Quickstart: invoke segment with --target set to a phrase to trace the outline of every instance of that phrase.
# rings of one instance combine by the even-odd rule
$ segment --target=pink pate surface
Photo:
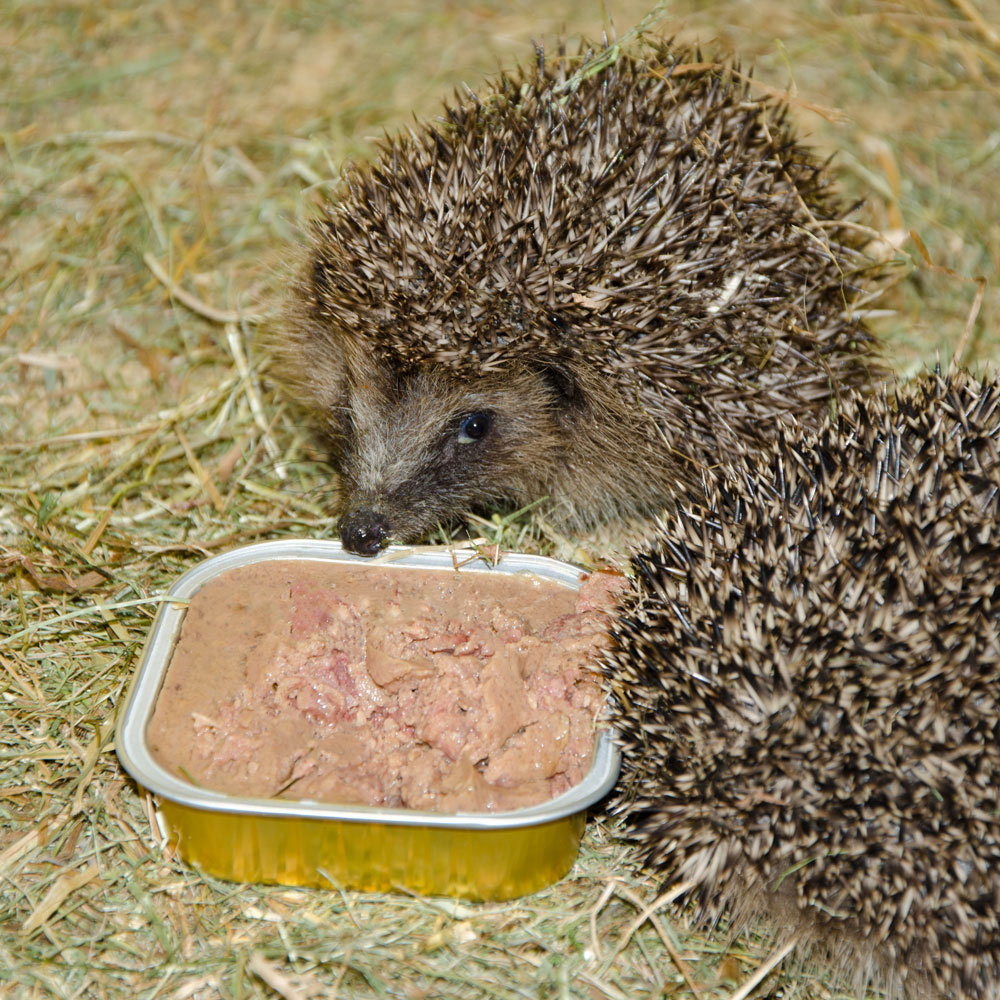
[[[266,561],[228,572],[209,582],[191,601],[148,728],[149,748],[163,766],[202,786],[237,796],[275,797],[449,812],[504,811],[542,802],[577,784],[589,769],[603,696],[594,667],[606,641],[608,615],[625,580],[610,574],[585,574],[579,593],[540,578],[493,573],[413,570],[300,561]]]

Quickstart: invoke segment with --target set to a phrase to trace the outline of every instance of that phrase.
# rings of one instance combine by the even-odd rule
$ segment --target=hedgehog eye
[[[483,438],[489,430],[491,425],[491,414],[484,412],[477,412],[463,416],[458,433],[458,444],[470,444]]]

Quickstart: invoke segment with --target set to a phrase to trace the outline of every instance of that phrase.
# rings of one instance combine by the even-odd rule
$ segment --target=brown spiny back
[[[689,503],[664,518],[656,544],[635,560],[636,588],[623,609],[607,671],[625,756],[625,784],[620,806],[648,861],[693,887],[711,911],[726,903],[784,915],[786,927],[836,952],[841,946],[913,997],[985,1000],[1000,989],[1000,627],[1000,378],[978,383],[966,374],[932,375],[885,396],[848,400],[838,419],[815,436],[787,430],[762,454],[745,454],[705,489],[702,504]]]

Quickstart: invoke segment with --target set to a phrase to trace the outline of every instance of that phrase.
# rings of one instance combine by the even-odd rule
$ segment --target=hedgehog
[[[342,544],[357,553],[375,554],[391,540],[407,542],[469,510],[546,500],[553,523],[580,529],[654,512],[745,442],[764,443],[792,416],[817,423],[842,391],[869,383],[878,367],[877,346],[862,316],[878,285],[862,234],[835,192],[829,169],[796,139],[784,105],[752,95],[749,78],[728,61],[705,61],[698,51],[648,41],[632,56],[613,48],[548,58],[540,47],[530,67],[502,75],[480,93],[457,94],[440,119],[382,139],[372,163],[346,165],[333,197],[298,248],[286,306],[274,343],[279,378],[314,415],[339,478]]]
[[[891,391],[847,398],[836,418],[816,432],[784,427],[769,445],[729,461],[702,489],[661,517],[654,541],[633,559],[634,585],[622,602],[604,668],[625,759],[615,805],[643,861],[683,886],[707,920],[728,915],[738,927],[762,914],[798,944],[824,948],[842,973],[851,969],[896,997],[983,1000],[1000,996],[1000,380],[938,372]]]

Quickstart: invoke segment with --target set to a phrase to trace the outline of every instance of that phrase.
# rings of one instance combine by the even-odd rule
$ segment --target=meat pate
[[[236,796],[275,797],[449,812],[504,811],[543,802],[580,782],[590,766],[595,726],[605,700],[593,666],[605,642],[608,614],[624,580],[609,574],[589,574],[579,592],[535,577],[494,573],[377,568],[277,559],[227,571],[204,586],[192,599],[149,724],[147,745],[162,765],[199,785]]]

